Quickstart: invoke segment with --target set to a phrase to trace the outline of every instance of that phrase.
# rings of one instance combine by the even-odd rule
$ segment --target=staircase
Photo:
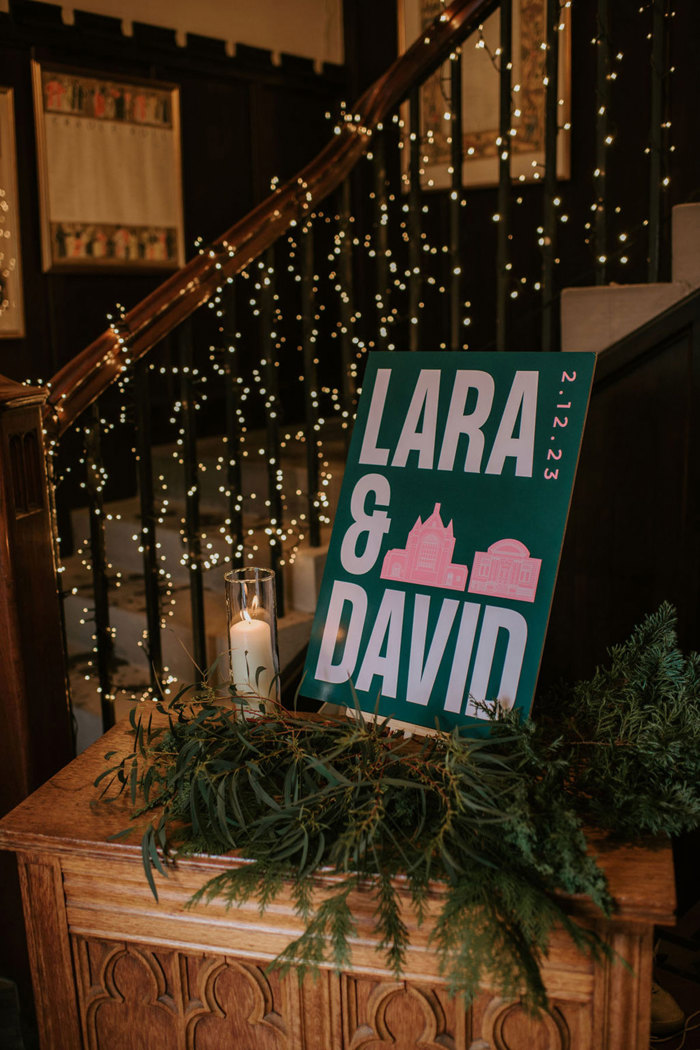
[[[283,666],[302,650],[308,635],[345,458],[345,442],[367,349],[452,347],[554,349],[561,302],[561,348],[601,351],[543,663],[551,674],[579,677],[661,599],[677,604],[682,647],[697,648],[700,583],[696,533],[700,515],[700,297],[700,206],[682,203],[673,210],[673,279],[665,284],[577,287],[601,275],[598,261],[619,257],[616,197],[635,178],[638,207],[623,220],[636,239],[627,270],[643,280],[648,259],[659,260],[668,204],[697,198],[700,168],[691,148],[673,150],[665,130],[672,122],[679,144],[693,142],[697,49],[687,25],[698,17],[691,3],[664,14],[664,4],[573,4],[576,79],[571,180],[558,180],[556,164],[560,3],[542,29],[545,142],[533,183],[513,178],[508,137],[515,98],[507,26],[510,4],[502,5],[498,95],[498,184],[474,191],[463,185],[462,154],[462,55],[483,44],[481,28],[500,0],[454,0],[357,102],[336,115],[330,142],[307,166],[128,311],[117,310],[107,329],[62,367],[47,386],[32,388],[0,378],[0,620],[5,649],[0,750],[2,810],[14,806],[70,759],[72,751],[59,592],[63,593],[78,749],[83,748],[157,682],[193,681],[193,652],[204,667],[227,647],[222,573],[232,563],[275,564],[288,598],[278,633]],[[444,192],[427,192],[422,176],[423,146],[431,144],[420,113],[421,89],[436,72],[440,85],[436,123],[452,144]],[[86,488],[92,509],[71,512],[76,548],[57,580],[53,556],[55,499],[61,500],[61,445],[73,472],[65,489]],[[111,460],[131,458],[126,473],[140,482],[115,494],[107,483],[100,447],[112,441]],[[154,399],[175,425],[154,449],[149,434]],[[625,68],[637,48],[626,80],[615,83],[615,33],[624,35]],[[225,440],[196,424],[216,403]],[[649,59],[671,44],[680,77]],[[625,128],[625,141],[605,155],[615,125]],[[203,359],[210,374],[195,375]]]
[[[140,505],[138,496],[105,503],[105,552],[109,567],[111,627],[114,639],[114,679],[116,719],[126,715],[134,700],[148,696],[150,681],[147,651],[147,624],[140,542]],[[167,624],[162,633],[164,669],[173,682],[186,685],[194,680],[196,671],[192,653],[192,618],[186,550],[183,535],[185,495],[176,445],[163,445],[153,448],[153,470],[168,495],[168,504],[159,521],[158,539],[165,594],[162,611]],[[81,750],[103,733],[98,682],[94,672],[94,611],[92,577],[89,565],[89,510],[85,507],[72,511],[72,529],[79,551],[65,559],[62,579],[72,700],[77,729],[77,747]],[[227,680],[227,627],[223,575],[231,566],[231,549],[226,520],[228,498],[220,478],[225,457],[225,442],[219,437],[199,440],[197,450],[201,479],[200,519],[204,569],[202,573],[207,659],[214,683]],[[331,527],[322,526],[322,546],[311,549],[307,537],[298,548],[290,538],[283,570],[288,609],[278,620],[278,640],[281,669],[289,665],[308,642]],[[243,515],[247,553],[254,556],[250,564],[269,565],[267,522],[262,496],[266,490],[267,463],[259,453],[245,457],[243,473]],[[331,428],[324,441],[324,472],[327,517],[333,518],[343,476],[346,436],[337,428]],[[289,500],[285,511],[292,520],[304,510],[306,478],[302,444],[292,443],[282,460],[282,471],[295,498]],[[264,432],[249,435],[251,450],[264,447]]]
[[[672,282],[654,284],[596,286],[565,289],[562,294],[562,349],[603,351],[685,298],[700,285],[700,204],[685,204],[673,209]],[[111,623],[114,634],[116,717],[126,714],[134,698],[148,695],[149,671],[145,649],[146,615],[139,536],[140,524],[138,496],[104,505],[106,553],[113,588]],[[177,444],[153,449],[153,471],[169,497],[158,531],[162,569],[168,581],[164,613],[168,625],[163,633],[164,665],[172,679],[186,684],[195,678],[191,649],[192,627],[187,561],[182,531],[185,509],[185,496]],[[199,440],[196,453],[199,464],[207,659],[209,667],[227,650],[223,574],[230,567],[231,551],[226,523],[227,497],[221,474],[226,461],[225,439],[216,437]],[[99,696],[92,668],[93,615],[91,578],[79,553],[66,560],[63,582],[68,595],[65,603],[73,703],[81,749],[102,733]],[[308,642],[331,526],[322,528],[322,546],[311,549],[307,540],[288,553],[283,570],[288,611],[279,620],[280,666],[286,667]],[[267,563],[266,518],[261,496],[266,490],[267,464],[263,455],[265,432],[249,434],[248,446],[253,452],[244,461],[242,490],[246,548],[260,565]],[[337,426],[326,431],[323,444],[328,518],[332,521],[342,479],[347,435]],[[281,464],[291,496],[285,509],[289,517],[302,513],[306,502],[306,475],[303,444],[289,440]],[[87,548],[89,526],[87,507],[73,511],[73,535]],[[213,677],[225,681],[226,660],[220,657]]]
[[[600,5],[595,28],[587,4],[576,7],[579,44],[593,37],[594,51],[578,50],[577,90],[599,91],[595,109],[577,116],[571,178],[562,182],[557,175],[559,48],[565,26],[557,3],[543,5],[531,86],[541,94],[542,154],[530,184],[511,167],[512,120],[517,111],[511,5],[492,0],[454,0],[350,109],[341,105],[329,144],[307,166],[128,311],[119,309],[107,329],[59,370],[47,389],[32,392],[34,415],[42,414],[46,445],[58,451],[40,499],[26,499],[38,477],[39,432],[18,430],[27,391],[7,388],[5,421],[10,443],[3,469],[15,498],[8,521],[18,521],[17,583],[7,588],[7,618],[17,630],[16,696],[6,711],[21,711],[26,739],[19,751],[30,758],[35,736],[49,753],[55,747],[47,721],[33,717],[39,694],[52,711],[65,704],[60,657],[43,669],[35,657],[35,619],[22,612],[16,598],[35,559],[38,524],[48,553],[53,493],[61,510],[87,500],[91,510],[71,512],[76,553],[66,560],[61,581],[80,745],[100,730],[124,711],[124,698],[192,679],[226,647],[222,575],[227,565],[271,564],[286,593],[279,640],[284,665],[299,652],[307,638],[345,456],[345,442],[368,349],[556,349],[560,301],[562,347],[602,351],[670,307],[678,310],[699,281],[697,206],[683,205],[675,209],[673,279],[665,284],[558,289],[617,271],[598,264],[617,253],[619,233],[603,177],[626,179],[642,155],[650,157],[641,202],[650,222],[634,223],[634,277],[657,271],[667,204],[694,196],[694,165],[675,199],[679,157],[663,133],[670,95],[658,64],[649,86],[649,116],[603,166],[615,110],[624,96],[615,89],[608,45],[617,31],[636,41],[637,60],[646,71],[650,52],[664,53],[674,25],[658,3],[639,11],[638,34],[602,18],[608,5]],[[494,66],[499,105],[496,185],[476,191],[465,185],[462,76],[469,50],[482,47],[482,23],[500,9],[500,41]],[[425,178],[435,131],[420,106],[437,86],[440,104],[433,115],[445,140],[446,192],[430,191]],[[41,610],[56,604],[56,576],[42,567]],[[49,611],[42,636],[60,643],[60,615]],[[597,166],[591,180],[581,159],[593,143]],[[601,353],[600,376],[621,355]],[[114,463],[125,468],[115,483],[108,475]]]
[[[602,351],[678,303],[700,285],[700,204],[691,203],[674,206],[672,213],[672,280],[668,282],[622,285],[604,285],[563,289],[561,299],[561,344],[564,351]]]

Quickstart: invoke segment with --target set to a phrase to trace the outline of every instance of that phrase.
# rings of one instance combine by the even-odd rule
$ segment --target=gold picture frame
[[[128,270],[157,271],[177,269],[185,262],[178,86],[74,69],[34,61],[32,65],[39,174],[43,271]]]
[[[25,334],[22,286],[18,192],[16,157],[13,89],[0,86],[0,339],[22,338]]]
[[[467,187],[493,186],[498,183],[499,144],[499,81],[497,52],[500,33],[500,13],[498,9],[484,22],[480,32],[472,35],[462,44],[462,129],[463,185]],[[512,68],[513,126],[516,132],[511,141],[511,176],[514,181],[535,181],[541,177],[544,165],[544,82],[545,0],[512,0],[513,20]],[[425,189],[443,189],[451,187],[450,123],[450,65],[448,61],[421,88],[421,186]],[[562,6],[559,40],[557,178],[570,178],[570,118],[571,76],[570,9]],[[399,35],[402,51],[444,10],[439,0],[401,0]]]

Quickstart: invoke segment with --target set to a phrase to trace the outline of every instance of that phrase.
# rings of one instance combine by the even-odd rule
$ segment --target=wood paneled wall
[[[562,677],[570,681],[589,676],[606,657],[606,647],[624,641],[634,626],[666,600],[678,609],[680,643],[685,649],[699,649],[700,586],[697,541],[700,518],[700,433],[697,406],[700,402],[700,292],[693,296],[599,356],[542,666],[540,689]]]
[[[181,127],[186,256],[193,256],[195,238],[213,239],[267,195],[272,176],[287,178],[311,159],[331,136],[331,125],[325,115],[345,92],[345,68],[327,64],[317,73],[311,60],[283,54],[274,65],[271,52],[240,44],[234,57],[227,56],[224,41],[189,34],[186,47],[177,46],[174,31],[134,22],[132,37],[123,36],[121,20],[75,10],[75,25],[63,25],[60,6],[27,0],[11,0],[8,13],[0,12],[0,83],[13,87],[16,112],[20,222],[27,336],[23,340],[0,340],[0,373],[15,379],[47,379],[105,328],[106,317],[118,301],[128,307],[147,295],[163,276],[124,274],[45,274],[41,271],[37,168],[30,72],[30,58],[66,64],[71,67],[166,81],[180,86]]]

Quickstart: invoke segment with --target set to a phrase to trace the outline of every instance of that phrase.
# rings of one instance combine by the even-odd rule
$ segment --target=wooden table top
[[[68,854],[105,858],[136,859],[141,863],[140,835],[135,834],[133,840],[109,841],[110,836],[128,826],[132,815],[128,791],[117,801],[108,803],[98,799],[99,791],[93,783],[106,766],[105,752],[118,752],[111,764],[122,754],[132,751],[129,722],[125,719],[59,772],[0,821],[0,848],[28,854]],[[670,843],[666,837],[625,845],[609,844],[599,833],[591,832],[588,837],[591,848],[608,878],[611,891],[617,903],[617,915],[621,920],[673,924],[675,903],[673,867]],[[215,858],[217,865],[241,863],[235,856]],[[598,914],[582,900],[577,902],[576,910],[589,914]],[[210,858],[195,858],[182,864],[207,864]]]

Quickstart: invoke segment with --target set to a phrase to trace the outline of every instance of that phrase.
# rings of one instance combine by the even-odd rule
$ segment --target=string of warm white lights
[[[279,567],[290,568],[308,539],[310,525],[304,484],[299,477],[299,453],[310,437],[299,421],[305,381],[299,292],[304,286],[304,238],[314,236],[316,256],[309,286],[311,360],[321,374],[309,392],[316,417],[311,434],[319,443],[319,486],[311,501],[325,529],[331,524],[335,471],[332,441],[352,424],[353,410],[328,362],[347,340],[351,348],[348,370],[354,388],[360,388],[365,353],[379,342],[388,349],[401,349],[408,325],[424,325],[449,301],[451,272],[462,263],[450,258],[449,235],[440,227],[443,194],[429,192],[429,164],[436,138],[432,127],[419,137],[420,174],[426,185],[420,197],[419,275],[410,263],[409,144],[417,131],[408,127],[407,113],[402,110],[382,129],[397,136],[399,189],[388,179],[378,200],[375,181],[365,200],[356,202],[354,214],[342,215],[336,206],[312,207],[310,189],[301,181],[298,187],[305,214],[279,239],[273,266],[267,257],[256,258],[238,277],[223,278],[203,312],[211,321],[192,371],[196,410],[202,417],[217,409],[222,383],[234,383],[236,437],[233,448],[224,440],[213,457],[197,456],[202,487],[213,473],[215,497],[223,504],[232,497],[234,514],[243,516],[243,536],[239,536],[227,510],[201,525],[201,571],[220,571],[226,563],[264,562],[271,545],[279,547]],[[187,523],[181,510],[185,420],[183,403],[176,398],[169,417],[172,469],[157,469],[155,527],[162,536],[174,518],[183,544],[174,563],[172,548],[158,540],[161,626],[174,622],[190,561],[185,542]],[[134,389],[127,351],[122,361],[115,405],[105,405],[99,420],[105,446],[121,439],[122,427],[131,427]],[[560,250],[591,242],[597,171],[592,169],[593,203],[580,225],[569,186],[561,182],[554,203],[558,223],[567,227],[567,237]],[[644,248],[645,219],[624,229],[623,205],[613,201],[608,205],[618,224],[614,235],[618,246],[605,254],[623,266]],[[509,261],[509,296],[523,316],[539,307],[541,288],[539,271],[518,272]],[[342,276],[348,252],[361,284],[384,254],[387,286],[371,290],[369,301],[360,302]],[[278,459],[273,463],[274,493],[258,469],[270,456],[258,423],[269,418],[280,422]],[[372,129],[344,102],[332,128],[336,135],[349,128],[369,141],[366,164],[373,166]],[[265,298],[273,288],[272,327],[266,350],[251,365],[249,344],[265,312]],[[496,152],[512,154],[518,140],[522,84],[512,84],[512,122],[506,139],[494,139]],[[447,190],[463,211],[465,225],[472,229],[482,221],[480,199],[473,190]],[[149,374],[163,386],[177,387],[181,364],[158,355],[148,364]],[[531,218],[529,180],[521,172],[514,180],[513,207]],[[118,523],[120,511],[109,509],[110,479],[102,463],[95,481],[106,502],[105,527]],[[522,222],[512,224],[536,251],[544,246],[544,226],[536,219],[526,231]],[[129,348],[122,306],[109,319],[117,348]],[[623,51],[611,47],[609,82],[622,92]],[[450,147],[454,113],[448,90],[442,90],[444,139]],[[502,59],[500,48],[490,48],[481,26],[472,45],[487,52],[496,72]],[[460,301],[462,329],[467,335],[475,316],[469,289]],[[233,460],[245,471],[241,491],[231,494],[226,474]],[[275,372],[285,376],[281,394],[269,385],[268,352]],[[90,568],[89,537],[84,537],[77,550],[85,572]],[[415,314],[411,313],[410,284],[417,275],[422,283]],[[112,588],[124,590],[127,582],[118,568],[108,566]],[[571,0],[561,4],[557,32],[565,33]],[[604,140],[607,151],[618,147],[618,133],[612,127]],[[272,495],[279,495],[283,516],[277,521],[272,511]],[[546,85],[543,39],[538,70],[543,89]],[[469,41],[449,57],[447,67],[469,51]],[[131,536],[137,552],[143,549],[143,534],[136,528]],[[530,181],[541,181],[541,162],[535,161]],[[195,247],[200,254],[217,255],[199,239]],[[230,294],[236,297],[235,321],[230,321]],[[638,9],[643,22],[651,8],[648,2]],[[560,130],[570,134],[572,124],[565,118]],[[170,688],[168,668],[164,670],[164,689]],[[434,348],[446,348],[445,338],[439,337]],[[83,618],[91,616],[89,603],[83,606]],[[62,468],[67,480],[72,469],[69,463]],[[669,186],[665,167],[662,186]]]

